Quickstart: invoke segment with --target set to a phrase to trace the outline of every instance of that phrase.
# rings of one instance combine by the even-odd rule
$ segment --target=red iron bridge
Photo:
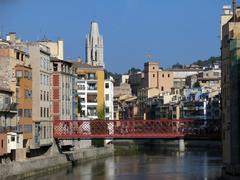
[[[219,126],[215,123],[210,123],[206,121],[196,120],[182,120],[162,119],[160,120],[55,120],[53,123],[53,134],[55,139],[133,139],[140,138],[145,139],[145,138],[149,139],[153,138],[158,139],[221,139],[221,131]]]

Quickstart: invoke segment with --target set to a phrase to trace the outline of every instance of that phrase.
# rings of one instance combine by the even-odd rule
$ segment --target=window
[[[16,59],[20,60],[20,52],[17,52],[16,55]]]
[[[44,126],[44,140],[46,137],[46,126]]]
[[[109,101],[109,94],[106,94],[105,96],[105,100],[108,101]]]
[[[43,84],[46,85],[46,75],[43,75]]]
[[[14,142],[15,140],[15,136],[11,136],[11,142]]]
[[[109,83],[106,83],[105,86],[106,89],[110,88],[109,87]]]
[[[80,91],[81,90],[85,90],[85,85],[81,84],[79,86]]]
[[[23,62],[24,58],[24,54],[21,54],[21,59]]]
[[[25,90],[25,99],[31,99],[32,97],[32,91],[30,90]]]
[[[22,71],[16,71],[16,77],[19,78],[23,77],[23,75]]]
[[[88,74],[88,79],[92,79],[92,80],[96,79],[96,78],[95,74],[91,73],[92,74]]]
[[[40,84],[43,84],[43,76],[44,75],[40,74]]]
[[[49,117],[49,108],[47,108],[47,117]]]
[[[28,79],[31,80],[32,80],[32,72],[29,72],[28,75]]]
[[[1,140],[1,148],[5,147],[4,146],[4,140]]]
[[[153,71],[155,68],[156,67],[153,67]]]
[[[164,78],[164,74],[162,74],[162,78]]]
[[[40,100],[42,100],[42,89],[40,92]]]
[[[31,133],[32,131],[32,125],[24,125],[24,130],[22,130],[26,133]]]
[[[45,102],[46,99],[46,92],[44,90],[44,95],[43,98]]]
[[[43,108],[41,106],[40,111],[40,116],[43,117]]]
[[[46,85],[47,85],[51,84],[49,82],[49,76],[47,74],[46,78],[47,76],[46,82],[47,80]]]
[[[47,101],[49,101],[49,92],[47,92]]]
[[[106,107],[105,111],[108,115],[109,113],[109,107]]]
[[[153,79],[155,76],[155,74],[153,74]]]
[[[162,91],[164,91],[164,87],[162,85],[161,90]]]
[[[18,109],[18,116],[21,117],[23,116],[23,110],[22,109]]]
[[[44,111],[43,112],[45,118],[46,116],[46,108],[44,106]]]
[[[28,71],[24,71],[24,78],[28,79],[29,77],[29,72]]]
[[[170,76],[170,74],[168,74],[168,79]]]
[[[32,117],[32,110],[30,109],[24,109],[24,117]]]
[[[220,73],[218,72],[213,72],[214,77],[215,76],[219,76]]]

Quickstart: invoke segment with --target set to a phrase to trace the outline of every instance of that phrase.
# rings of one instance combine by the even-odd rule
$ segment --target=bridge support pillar
[[[179,139],[179,150],[180,152],[184,152],[185,150],[185,144],[184,139]]]

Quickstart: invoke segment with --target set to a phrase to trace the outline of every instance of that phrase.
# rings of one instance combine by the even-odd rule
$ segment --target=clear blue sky
[[[147,54],[152,53],[152,60],[159,61],[162,67],[168,67],[177,62],[184,64],[188,64],[197,59],[206,59],[211,56],[216,56],[220,54],[219,46],[219,32],[220,16],[222,12],[222,6],[225,4],[230,4],[232,0],[67,0],[0,0],[0,30],[4,35],[10,31],[14,31],[25,40],[37,40],[46,35],[48,39],[55,40],[62,37],[65,41],[65,57],[75,58],[79,56],[85,60],[85,39],[86,35],[89,31],[90,22],[93,20],[98,21],[100,26],[100,31],[104,38],[105,52],[105,63],[108,70],[115,72],[125,72],[131,67],[143,68],[143,64],[147,59]]]

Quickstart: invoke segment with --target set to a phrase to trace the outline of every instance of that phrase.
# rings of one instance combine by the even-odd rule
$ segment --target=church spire
[[[90,33],[91,34],[87,35],[86,42],[86,63],[95,66],[103,66],[104,68],[103,51],[103,39],[99,32],[98,22],[94,21],[92,23],[91,21]]]

